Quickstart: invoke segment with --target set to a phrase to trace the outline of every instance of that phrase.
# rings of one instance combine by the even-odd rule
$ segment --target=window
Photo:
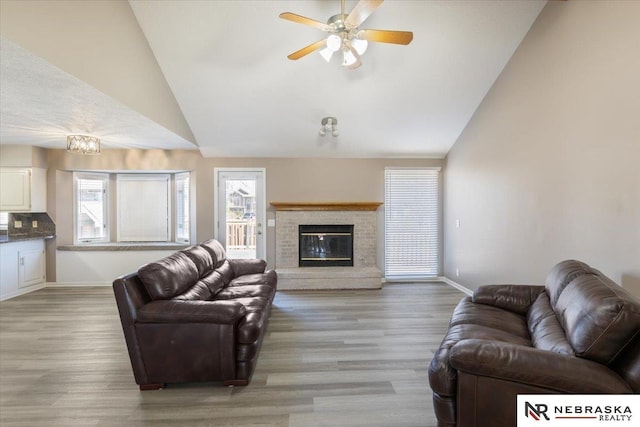
[[[176,216],[176,241],[190,243],[190,173],[180,173],[175,175],[175,194]]]
[[[108,235],[107,217],[108,207],[108,192],[109,174],[85,173],[76,173],[74,176],[74,202],[75,210],[74,214],[75,224],[75,243],[104,242],[109,240]]]
[[[119,242],[168,242],[175,241],[189,243],[191,223],[190,216],[190,173],[100,173],[74,172],[74,221],[75,235],[74,240],[76,244],[109,242],[115,240]],[[115,191],[109,194],[109,180],[115,181]],[[110,222],[108,212],[112,212],[113,218]],[[171,223],[174,215],[176,223]]]
[[[8,212],[0,212],[0,230],[8,230]]]
[[[392,279],[431,277],[438,275],[439,253],[439,169],[397,169],[387,168],[385,172],[385,277]]]
[[[170,225],[170,188],[171,178],[169,174],[117,174],[117,205],[118,209],[117,240],[121,242],[165,242],[171,240]]]

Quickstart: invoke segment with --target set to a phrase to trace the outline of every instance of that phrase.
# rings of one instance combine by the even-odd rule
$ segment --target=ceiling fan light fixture
[[[329,35],[326,42],[327,48],[333,52],[335,52],[339,51],[342,45],[342,38],[335,34],[330,34],[332,35]]]
[[[363,55],[366,51],[368,46],[368,44],[367,40],[359,39],[355,39],[351,40],[351,44],[356,51],[359,55]]]
[[[320,55],[327,61],[325,62],[330,62],[331,59],[334,52],[334,51],[330,49],[328,47],[319,51]]]
[[[354,65],[357,61],[357,59],[351,50],[345,48],[343,51],[343,61],[342,65],[346,67],[348,67]]]

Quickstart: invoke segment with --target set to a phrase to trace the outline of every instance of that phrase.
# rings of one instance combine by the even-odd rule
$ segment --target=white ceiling
[[[322,21],[339,12],[338,0],[278,1],[128,1],[202,154],[208,157],[444,157],[453,144],[535,20],[546,1],[490,1],[466,0],[462,1],[386,0],[360,28],[414,31],[414,41],[408,46],[371,43],[363,58],[362,68],[352,71],[341,68],[336,59],[328,65],[316,52],[295,62],[285,56],[323,37],[322,31],[278,18],[279,13],[288,11]],[[111,135],[112,146],[144,148],[188,148],[191,143],[97,90],[97,99],[90,94],[93,88],[37,58],[18,58],[29,53],[3,42],[2,51],[1,143],[29,143],[42,146],[53,146],[49,129],[81,131],[75,123],[94,120],[105,135]],[[70,86],[87,93],[78,101],[95,107],[78,120],[78,110],[65,108]],[[321,119],[329,114],[338,118],[340,137],[318,137]],[[32,77],[41,88],[49,77],[54,83],[51,98],[22,93]],[[7,64],[6,46],[10,46],[11,64]],[[348,12],[357,2],[347,1]]]

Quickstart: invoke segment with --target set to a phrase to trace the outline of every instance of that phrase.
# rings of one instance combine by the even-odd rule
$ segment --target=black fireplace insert
[[[353,225],[299,225],[299,267],[305,267],[353,266]]]

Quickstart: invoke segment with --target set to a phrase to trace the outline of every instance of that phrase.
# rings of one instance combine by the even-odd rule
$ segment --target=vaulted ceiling
[[[279,19],[278,14],[288,11],[324,22],[341,10],[339,0],[281,1],[170,1],[88,2],[60,1],[43,4],[5,0],[1,1],[0,143],[64,148],[66,134],[74,132],[101,136],[106,148],[198,148],[206,157],[444,157],[456,140],[537,17],[546,1],[462,1],[386,0],[360,27],[412,31],[415,39],[407,46],[371,43],[358,70],[346,70],[336,59],[327,64],[317,52],[293,62],[285,56],[326,36],[321,30]],[[320,120],[327,115],[337,117],[340,137],[319,137]],[[346,1],[347,12],[358,2]]]

